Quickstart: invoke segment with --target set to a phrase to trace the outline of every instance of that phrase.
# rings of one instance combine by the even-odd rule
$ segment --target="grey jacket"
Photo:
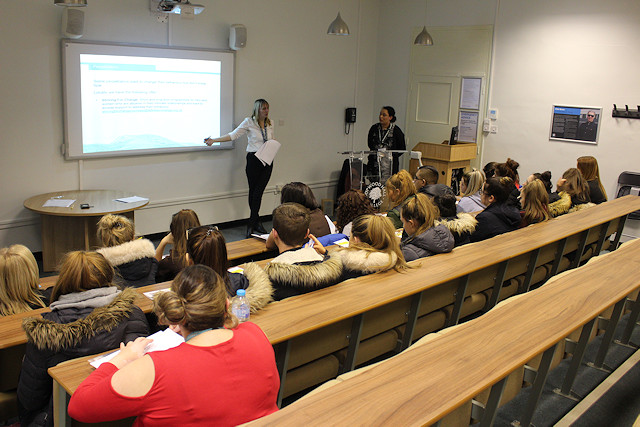
[[[430,228],[418,235],[413,237],[403,233],[401,244],[401,249],[406,261],[411,261],[416,259],[430,256],[436,254],[450,252],[454,246],[454,237],[445,225],[441,224]]]

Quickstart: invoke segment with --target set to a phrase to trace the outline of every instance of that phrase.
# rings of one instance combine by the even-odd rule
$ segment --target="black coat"
[[[43,314],[41,318],[29,318],[22,323],[27,336],[27,344],[17,391],[22,425],[53,425],[52,380],[47,371],[51,367],[55,366],[61,362],[118,348],[121,342],[127,342],[149,335],[149,325],[143,312],[133,303],[138,293],[131,289],[126,289],[105,307],[91,308],[69,307]]]
[[[475,242],[484,240],[506,232],[512,231],[518,228],[521,221],[520,213],[518,209],[505,203],[499,204],[494,202],[476,216],[477,224],[476,230],[471,236],[471,242]]]

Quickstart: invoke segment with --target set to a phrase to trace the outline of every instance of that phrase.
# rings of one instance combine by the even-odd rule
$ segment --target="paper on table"
[[[241,273],[241,275],[244,271],[245,270],[240,267],[236,266],[232,267],[229,267],[227,271],[231,273]]]
[[[271,165],[281,145],[278,141],[272,139],[265,142],[258,150],[254,155],[265,164]]]
[[[69,207],[77,200],[73,199],[48,199],[43,205],[43,207]]]
[[[177,346],[184,342],[184,338],[180,335],[167,328],[165,330],[157,332],[147,337],[154,341],[145,348],[145,353],[166,350]],[[97,368],[102,364],[108,362],[120,352],[118,349],[117,351],[92,359],[88,362],[95,368]]]
[[[253,237],[255,237],[266,241],[268,238],[269,234],[260,234],[254,233],[250,235]]]
[[[152,291],[144,292],[143,295],[152,300],[153,300],[154,295],[161,292],[165,292],[171,289],[169,288],[165,288],[167,289],[161,289]]]
[[[114,199],[116,201],[126,203],[132,203],[144,201],[148,201],[150,199],[137,196],[133,196],[129,197]]]
[[[333,243],[336,245],[338,245],[342,247],[349,247],[349,242],[348,240],[343,238],[343,239],[338,240]]]

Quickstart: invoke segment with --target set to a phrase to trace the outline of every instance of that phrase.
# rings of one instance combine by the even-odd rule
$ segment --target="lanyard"
[[[383,137],[382,132],[382,128],[380,124],[379,128],[379,136],[380,144],[383,145],[385,140],[387,137],[389,133],[393,128],[394,124],[390,124],[390,125],[385,134],[384,135]]]
[[[266,119],[263,121],[264,125],[264,130],[262,127],[261,129],[258,122],[258,127],[259,127],[263,138],[263,142],[266,142],[268,138],[267,127]]]

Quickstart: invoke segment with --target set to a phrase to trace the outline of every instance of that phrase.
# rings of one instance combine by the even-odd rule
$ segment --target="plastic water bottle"
[[[244,322],[249,320],[250,314],[250,306],[248,301],[246,297],[246,290],[242,289],[238,289],[236,296],[232,298],[231,307],[232,313],[237,317],[240,322]]]

